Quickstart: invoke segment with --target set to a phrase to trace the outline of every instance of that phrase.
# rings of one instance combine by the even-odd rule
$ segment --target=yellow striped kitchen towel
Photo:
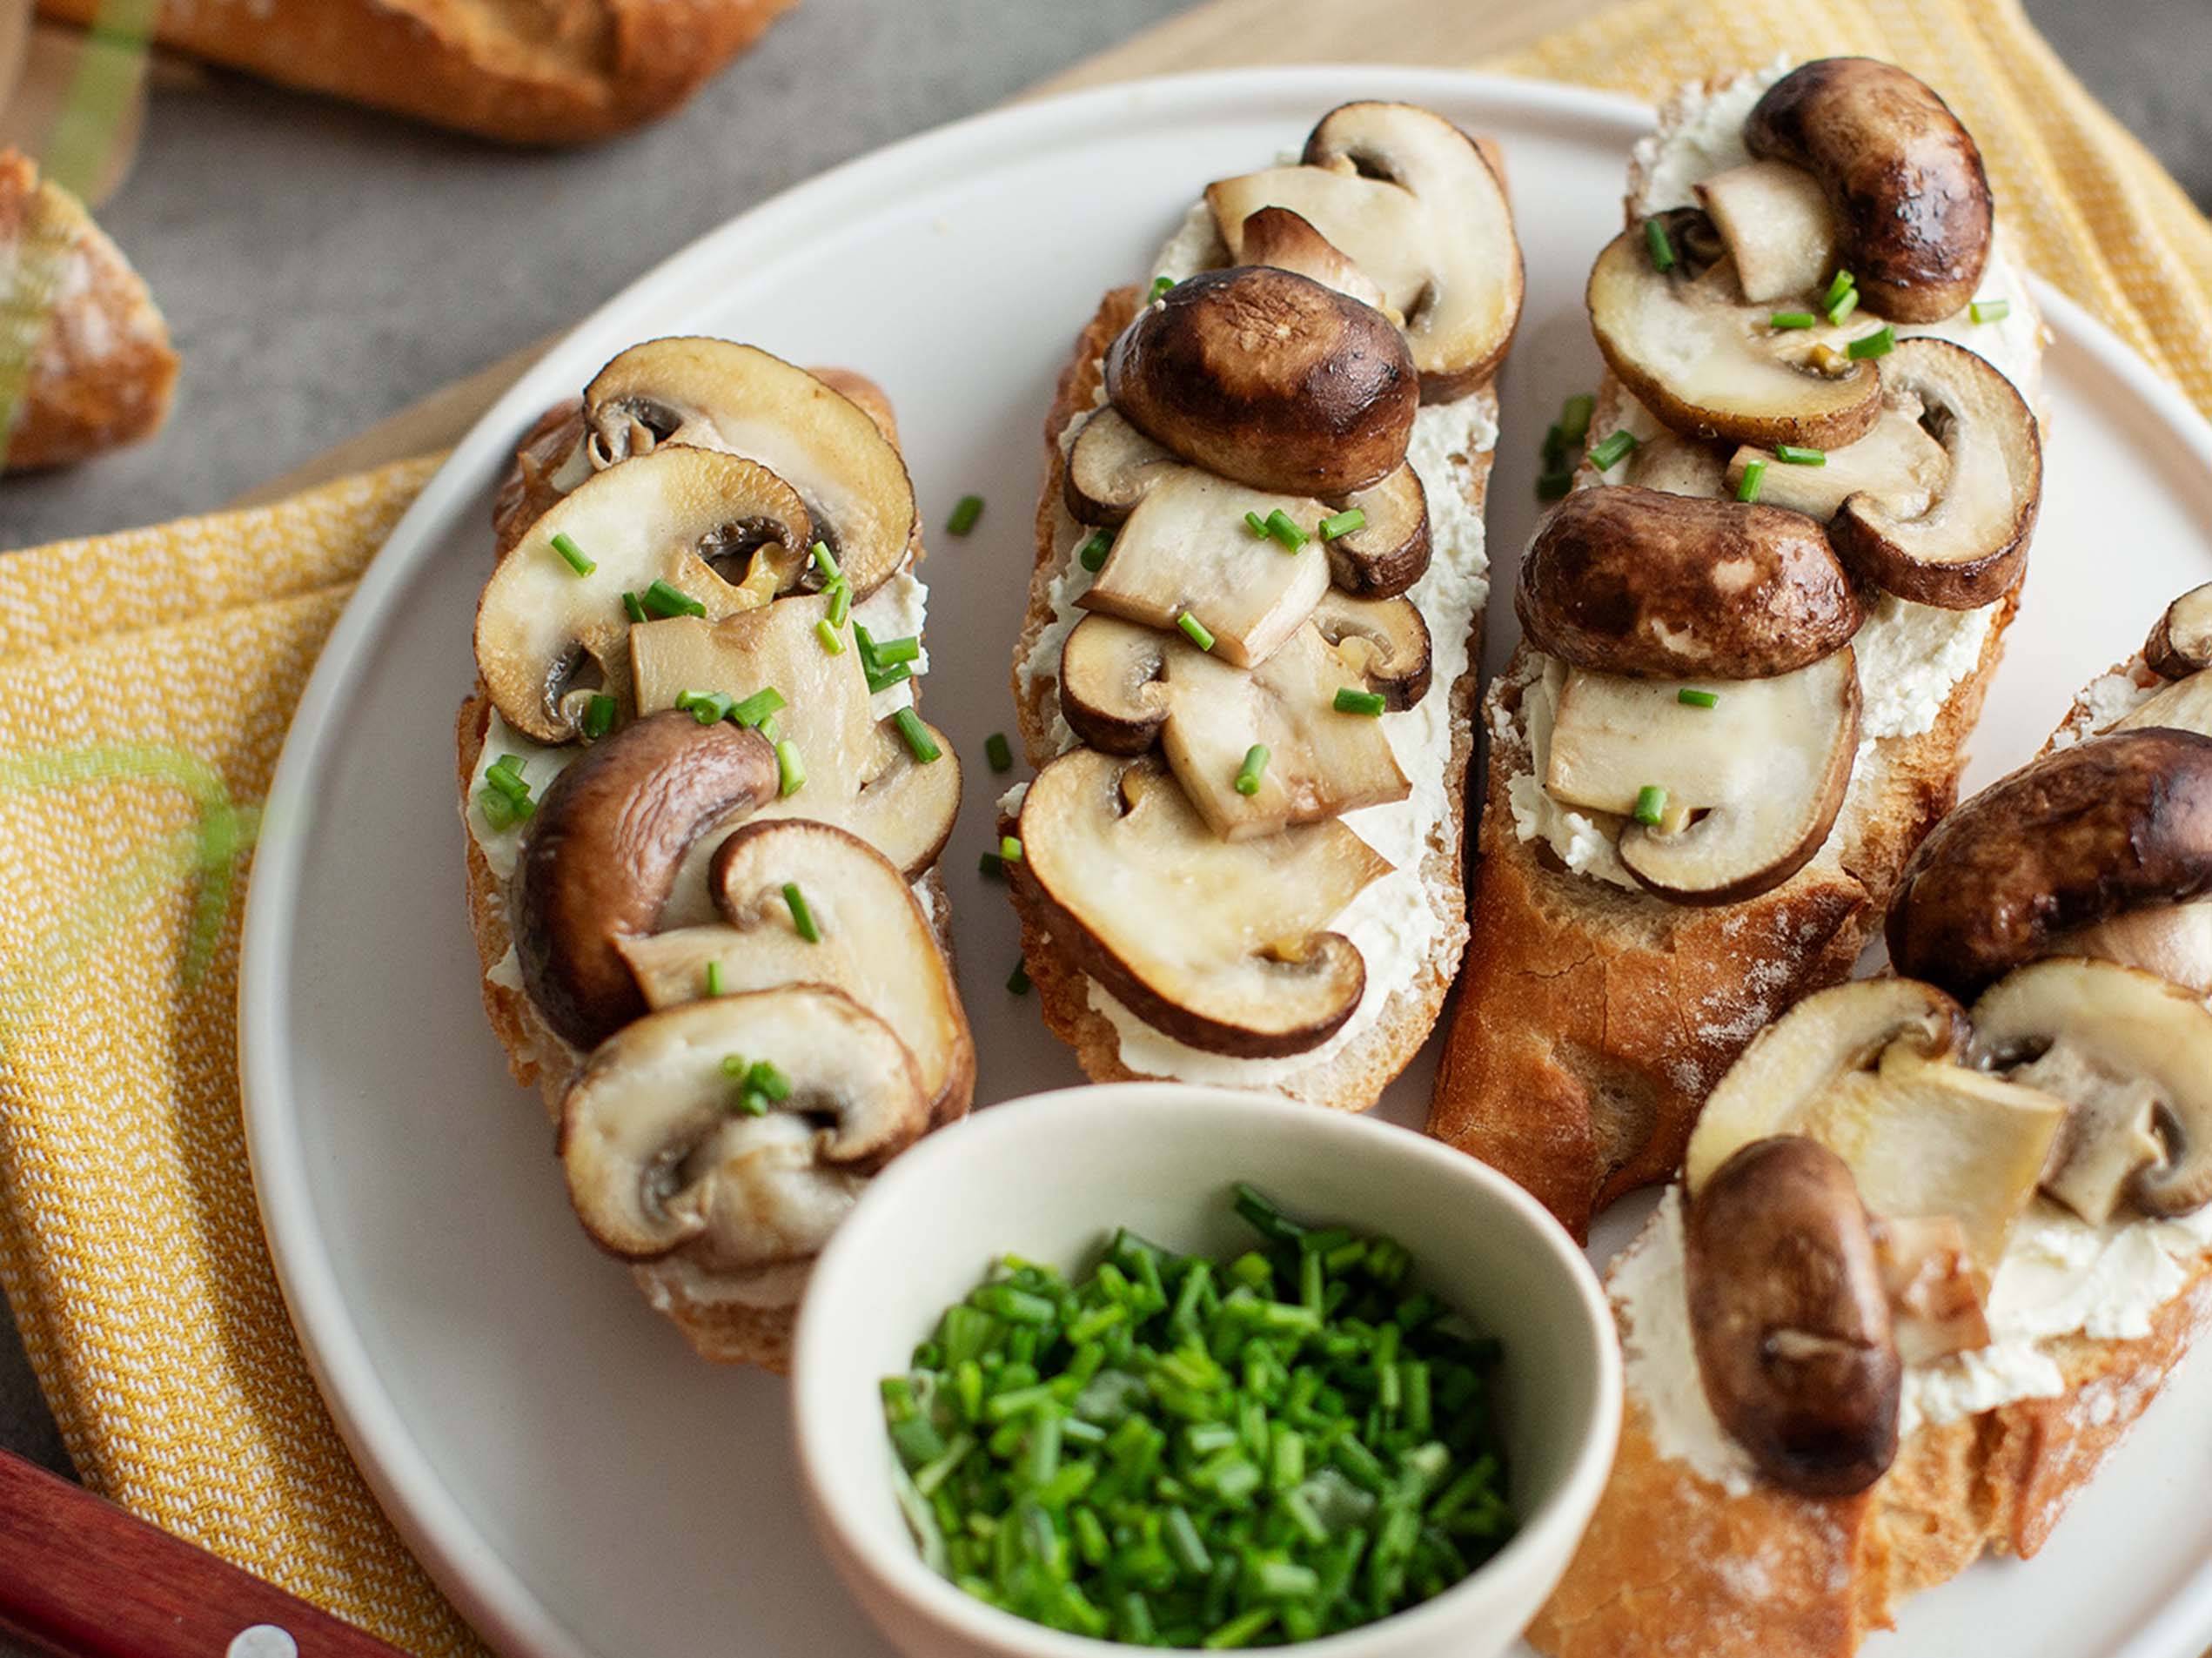
[[[388,1528],[344,1453],[293,1342],[256,1219],[241,1137],[233,1048],[238,900],[270,770],[303,680],[361,568],[432,468],[418,460],[345,480],[283,504],[0,558],[0,1276],[70,1449],[89,1483],[133,1509],[414,1652],[448,1655],[479,1648]],[[2057,64],[2012,0],[1637,1],[1491,66],[1659,97],[1676,85],[1762,64],[1784,53],[1863,52],[1899,60],[1942,91],[1979,137],[2014,231],[2034,265],[2101,317],[2212,413],[2212,232],[2175,185]]]

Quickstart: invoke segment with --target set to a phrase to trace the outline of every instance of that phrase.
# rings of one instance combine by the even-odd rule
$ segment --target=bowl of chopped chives
[[[795,1339],[793,1394],[799,1458],[810,1516],[841,1576],[888,1641],[911,1658],[1084,1658],[1102,1643],[1208,1650],[1290,1647],[1321,1658],[1491,1658],[1510,1648],[1565,1568],[1610,1470],[1621,1413],[1620,1362],[1612,1315],[1584,1254],[1538,1204],[1487,1166],[1405,1130],[1248,1092],[1166,1083],[1069,1090],[992,1108],[920,1144],[873,1182],[816,1265]]]

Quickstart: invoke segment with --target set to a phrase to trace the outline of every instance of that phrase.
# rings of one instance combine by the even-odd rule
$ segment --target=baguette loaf
[[[24,470],[70,464],[152,435],[168,418],[178,363],[164,319],[137,272],[72,195],[41,176],[35,164],[14,150],[0,151],[0,270],[11,272],[5,292],[12,332],[19,329],[31,339],[30,360],[10,431],[0,406],[0,437],[4,437],[6,470]]]
[[[305,91],[324,93],[510,144],[560,145],[607,138],[669,113],[759,37],[794,0],[527,0],[519,6],[492,0],[177,0],[162,7],[155,35],[159,44]],[[89,26],[98,14],[97,0],[38,0],[42,13]]]
[[[1421,897],[1434,916],[1432,941],[1408,983],[1388,997],[1377,1017],[1356,1034],[1310,1055],[1275,1064],[1250,1083],[1310,1103],[1351,1110],[1367,1110],[1427,1038],[1452,983],[1466,939],[1462,848],[1465,776],[1473,747],[1472,714],[1481,652],[1482,611],[1477,607],[1463,669],[1428,695],[1447,698],[1451,742],[1444,769],[1447,809],[1427,840],[1418,865]],[[1042,768],[1059,751],[1056,671],[1024,677],[1022,668],[1055,621],[1053,587],[1083,539],[1062,502],[1062,432],[1101,397],[1103,353],[1137,311],[1140,291],[1129,287],[1109,292],[1078,339],[1060,379],[1045,429],[1046,480],[1036,521],[1036,555],[1013,679],[1019,726],[1029,761]],[[1075,1050],[1087,1076],[1102,1082],[1158,1076],[1124,1060],[1121,1031],[1095,1000],[1093,982],[1055,944],[1036,903],[1017,883],[1013,894],[1022,928],[1022,952],[1049,1028]],[[1452,484],[1478,517],[1483,509],[1492,457],[1490,448],[1471,446],[1448,458]],[[1486,388],[1471,395],[1494,422],[1495,393]],[[1207,1077],[1238,1084],[1245,1080],[1232,1064]]]

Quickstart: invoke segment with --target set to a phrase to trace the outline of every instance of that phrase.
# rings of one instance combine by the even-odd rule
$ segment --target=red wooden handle
[[[0,1451],[0,1628],[64,1658],[398,1658],[394,1648],[21,1459]]]

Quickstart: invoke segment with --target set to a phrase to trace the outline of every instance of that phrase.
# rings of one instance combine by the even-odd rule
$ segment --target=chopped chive
[[[1644,229],[1647,247],[1652,265],[1659,271],[1663,272],[1672,271],[1678,262],[1676,253],[1661,218],[1655,216],[1645,219]]]
[[[1010,864],[1022,862],[1022,842],[1016,836],[1004,836],[1001,838],[998,854],[1002,863]]]
[[[1809,330],[1816,325],[1816,315],[1809,311],[1777,312],[1770,317],[1770,326],[1777,331]]]
[[[1332,707],[1338,712],[1370,717],[1379,716],[1386,710],[1385,698],[1381,694],[1360,690],[1351,687],[1340,687],[1335,694]]]
[[[841,576],[841,570],[837,561],[823,541],[815,540],[809,550],[809,555],[813,563],[827,581],[834,581]]]
[[[748,1086],[741,1085],[736,1107],[742,1114],[752,1117],[761,1117],[767,1114],[768,1103],[765,1096]]]
[[[894,716],[894,722],[915,761],[921,763],[933,762],[941,757],[942,750],[911,706],[897,710]]]
[[[874,659],[881,667],[915,661],[921,654],[921,646],[918,635],[909,635],[899,639],[876,642],[874,647]]]
[[[1255,743],[1248,749],[1234,782],[1236,792],[1245,796],[1256,795],[1259,791],[1263,777],[1270,756],[1270,747],[1262,743]]]
[[[724,994],[722,964],[719,959],[710,959],[706,964],[704,970],[704,994],[709,997],[717,997]]]
[[[774,687],[767,687],[733,704],[727,710],[739,724],[754,728],[764,728],[771,715],[788,706],[785,699]]]
[[[1887,355],[1894,349],[1897,342],[1894,326],[1887,325],[1874,332],[1850,341],[1846,348],[1847,357],[1855,359],[1876,359]]]
[[[1826,314],[1831,326],[1840,326],[1857,310],[1860,298],[1858,289],[1852,287],[1827,308]]]
[[[1269,533],[1267,521],[1260,517],[1257,511],[1248,511],[1243,517],[1243,521],[1256,539],[1265,539]]]
[[[1149,299],[1150,302],[1156,302],[1176,285],[1174,279],[1167,275],[1161,275],[1155,278],[1151,285]]]
[[[1559,423],[1554,422],[1548,427],[1540,449],[1540,456],[1545,471],[1556,471],[1565,469],[1567,464],[1570,442],[1564,428]]]
[[[2005,319],[2010,312],[2009,299],[1975,299],[1969,306],[1970,319],[1976,324],[1995,323]]]
[[[979,873],[986,878],[1002,879],[1006,871],[1004,861],[996,851],[986,851],[979,856],[978,867]]]
[[[555,534],[551,539],[552,547],[579,576],[589,576],[597,569],[596,562],[585,554],[572,538],[566,532]]]
[[[706,613],[704,603],[685,594],[664,580],[656,578],[642,595],[642,607],[649,614],[663,619],[679,616],[703,617]]]
[[[686,690],[679,693],[673,702],[676,709],[691,713],[700,725],[712,726],[728,717],[734,710],[734,700],[726,694],[703,691]]]
[[[1364,527],[1367,520],[1364,509],[1354,507],[1322,520],[1317,527],[1319,535],[1324,541],[1331,541]]]
[[[819,943],[821,935],[800,886],[795,882],[783,884],[781,892],[791,916],[795,930],[806,943]]]
[[[1775,458],[1785,464],[1812,467],[1826,466],[1827,460],[1825,451],[1816,448],[1780,443],[1775,449]]]
[[[761,1060],[752,1064],[747,1071],[747,1084],[748,1088],[758,1091],[770,1101],[780,1103],[790,1098],[794,1088],[788,1075],[771,1061]]]
[[[798,791],[807,781],[807,775],[801,756],[794,742],[788,739],[777,741],[774,747],[778,767],[780,796],[788,796]]]
[[[1215,637],[1194,614],[1185,612],[1178,616],[1176,625],[1184,634],[1202,651],[1211,652],[1216,642]]]
[[[947,523],[948,533],[956,536],[965,536],[974,529],[984,511],[984,501],[980,495],[969,494],[962,498],[956,505]]]
[[[621,602],[627,619],[633,623],[642,623],[647,621],[647,614],[640,600],[634,592],[626,590],[621,596]]]
[[[1709,691],[1685,687],[1678,690],[1678,702],[1683,705],[1709,709],[1717,706],[1718,694]]]
[[[1768,464],[1765,459],[1755,459],[1746,462],[1737,488],[1736,498],[1739,502],[1752,503],[1759,500],[1763,478]]]
[[[1002,774],[1011,769],[1013,760],[1009,742],[1004,734],[995,732],[986,739],[985,750],[988,763],[995,773]]]
[[[532,789],[520,771],[522,762],[519,756],[510,754],[503,756],[485,769],[485,782],[513,801],[528,798]]]
[[[1559,426],[1564,437],[1571,443],[1579,443],[1586,437],[1591,420],[1594,413],[1595,399],[1593,394],[1582,393],[1569,397],[1564,404]]]
[[[841,633],[825,618],[817,620],[814,629],[817,639],[824,653],[833,657],[844,654],[845,646]]]
[[[1027,971],[1025,963],[1018,960],[1006,983],[1008,991],[1016,996],[1024,996],[1030,990],[1032,982]]]
[[[1660,822],[1668,798],[1666,789],[1654,785],[1646,785],[1639,789],[1632,816],[1636,822],[1647,826],[1656,826]]]
[[[1095,574],[1103,566],[1114,543],[1110,531],[1102,529],[1094,533],[1083,544],[1078,554],[1078,560],[1083,568]]]
[[[1278,508],[1270,512],[1265,522],[1266,533],[1289,551],[1294,553],[1301,549],[1310,538],[1288,515],[1283,509]]]
[[[595,693],[587,700],[580,722],[581,734],[587,738],[595,740],[607,735],[613,728],[618,712],[618,703],[613,696],[602,693]]]
[[[1589,450],[1587,460],[1601,473],[1609,470],[1638,447],[1638,441],[1632,434],[1625,430],[1617,430]]]
[[[491,787],[478,790],[477,803],[488,826],[495,832],[503,833],[527,821],[534,813],[536,804],[526,796],[519,799],[503,794]]]
[[[1572,489],[1572,474],[1571,471],[1558,470],[1541,473],[1537,480],[1536,491],[1538,499],[1542,501],[1555,501],[1563,499]]]
[[[1855,277],[1850,271],[1840,268],[1834,274],[1820,305],[1823,312],[1833,308],[1845,295],[1855,287]]]
[[[880,669],[870,668],[865,670],[867,688],[871,696],[912,678],[912,668],[904,663]]]
[[[852,591],[849,582],[841,576],[830,583],[825,590],[829,597],[825,618],[834,628],[843,628],[848,618],[852,601]]]

